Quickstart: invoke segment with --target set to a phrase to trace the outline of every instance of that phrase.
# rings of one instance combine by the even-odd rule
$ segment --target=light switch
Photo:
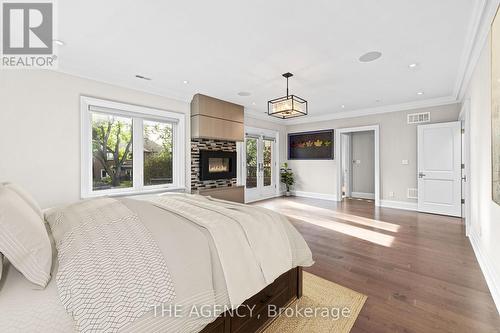
[[[389,197],[394,197],[395,193],[392,191],[389,192]]]
[[[409,163],[409,161],[405,159],[403,160],[402,161],[402,165],[408,165]]]

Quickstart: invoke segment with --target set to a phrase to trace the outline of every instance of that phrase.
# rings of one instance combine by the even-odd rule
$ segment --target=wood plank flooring
[[[266,200],[254,204],[278,211],[288,216],[307,241],[312,251],[316,263],[307,271],[367,295],[368,299],[351,332],[373,333],[384,332],[455,332],[500,332],[500,318],[470,244],[465,236],[462,219],[386,208],[375,208],[372,202],[346,199],[343,203],[314,199],[292,197]]]

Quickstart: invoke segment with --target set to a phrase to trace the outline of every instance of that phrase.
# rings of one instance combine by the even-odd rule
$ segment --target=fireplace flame
[[[208,172],[211,173],[220,173],[229,172],[230,170],[230,163],[228,158],[209,158],[208,161]]]
[[[228,171],[228,167],[222,164],[219,164],[215,165],[210,165],[209,168],[209,172],[226,172]]]

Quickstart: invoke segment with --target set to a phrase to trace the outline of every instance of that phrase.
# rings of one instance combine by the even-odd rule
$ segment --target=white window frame
[[[81,96],[80,100],[81,110],[81,198],[87,198],[103,196],[128,195],[142,194],[174,190],[185,190],[186,141],[185,130],[185,114],[177,112],[146,107],[123,103],[100,99],[85,96]],[[106,114],[112,114],[132,118],[133,134],[133,186],[129,188],[114,189],[94,191],[92,179],[93,166],[92,145],[91,147],[92,137],[91,115],[94,111]],[[145,186],[143,174],[143,120],[173,123],[173,145],[172,158],[173,184],[168,184]]]

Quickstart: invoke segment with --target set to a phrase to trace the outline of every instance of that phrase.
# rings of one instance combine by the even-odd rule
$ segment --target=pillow
[[[40,217],[25,200],[9,187],[5,186],[0,188],[0,252],[9,260],[11,264],[27,278],[31,282],[44,288],[50,279],[50,272],[52,264],[52,255],[51,244],[43,221]]]
[[[18,194],[42,219],[43,220],[44,218],[43,213],[39,205],[33,197],[33,196],[23,189],[23,188],[16,184],[6,182],[8,183],[3,183],[4,186],[12,190]]]

